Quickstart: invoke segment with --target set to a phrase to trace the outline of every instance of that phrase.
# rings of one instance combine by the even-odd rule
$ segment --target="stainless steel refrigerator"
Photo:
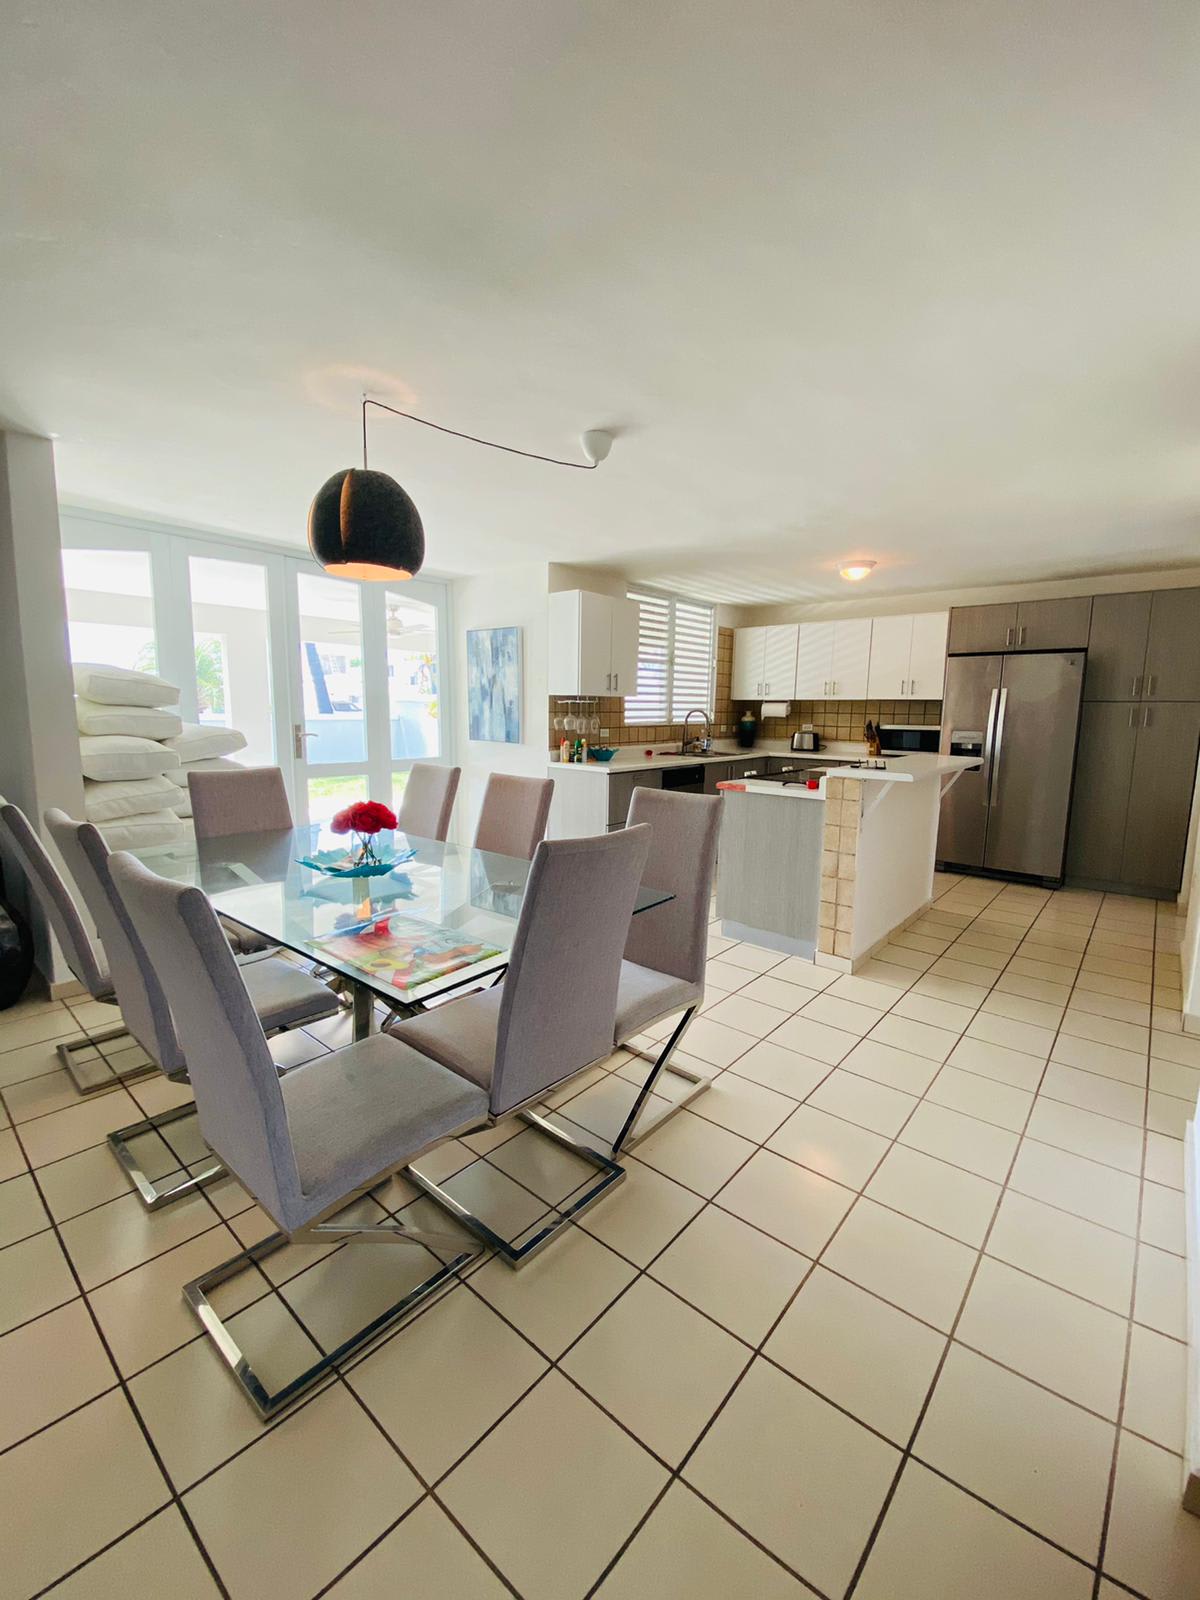
[[[980,755],[981,768],[963,773],[943,797],[937,848],[938,862],[963,868],[1062,881],[1084,675],[1084,651],[957,656],[948,660],[940,747],[943,754]]]

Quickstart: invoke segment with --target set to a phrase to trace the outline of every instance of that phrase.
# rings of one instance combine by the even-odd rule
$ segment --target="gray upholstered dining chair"
[[[486,785],[474,841],[475,849],[530,861],[537,846],[545,837],[554,787],[553,778],[540,779],[492,772]]]
[[[281,769],[275,765],[189,772],[187,779],[197,840],[238,834],[283,831],[293,827],[293,819]]]
[[[144,940],[118,895],[110,870],[111,853],[94,825],[77,822],[53,807],[46,814],[46,823],[98,927],[109,960],[115,992],[126,1026],[159,1071],[174,1081],[189,1081],[191,1071]],[[148,1209],[158,1209],[224,1174],[224,1168],[204,1152],[191,1156],[165,1135],[164,1129],[196,1113],[193,1101],[108,1133],[108,1145]],[[254,959],[238,958],[230,951],[230,961],[243,961],[244,980],[261,1024],[269,1032],[278,1032],[334,1015],[341,1007],[331,990],[290,963],[276,958]],[[163,1187],[163,1173],[149,1171],[144,1155],[134,1143],[148,1135],[158,1135],[152,1150],[158,1167],[163,1153],[177,1160],[166,1169],[171,1181]],[[201,1165],[201,1171],[189,1172],[189,1162]],[[180,1168],[188,1175],[175,1181]]]
[[[527,1123],[600,1170],[600,1179],[518,1247],[502,1238],[453,1195],[411,1167],[407,1178],[494,1249],[509,1266],[520,1267],[625,1176],[614,1160],[579,1142],[531,1109],[566,1080],[611,1055],[622,956],[650,842],[650,829],[636,826],[596,837],[541,842],[534,854],[503,986],[468,995],[389,1026],[390,1036],[410,1045],[487,1091],[490,1124],[519,1113]]]
[[[443,766],[427,762],[416,762],[409,771],[397,822],[398,831],[443,843],[448,835],[451,817],[461,774],[461,768]]]
[[[283,832],[293,827],[293,818],[281,769],[277,765],[188,772],[188,785],[194,830],[198,842],[234,835],[265,832]],[[218,917],[236,951],[247,954],[265,952],[277,948],[259,934],[223,914]]]
[[[461,1235],[417,1232],[394,1220],[366,1226],[328,1220],[358,1196],[448,1138],[487,1124],[487,1091],[383,1033],[278,1075],[246,980],[256,968],[239,967],[221,934],[212,906],[200,890],[157,877],[128,854],[112,857],[111,873],[118,895],[145,936],[187,1055],[203,1135],[279,1230],[184,1287],[184,1293],[221,1357],[262,1417],[269,1418],[341,1360],[447,1283],[478,1250]],[[208,1297],[212,1289],[295,1239],[315,1235],[395,1239],[429,1249],[437,1268],[387,1309],[274,1394],[267,1390]]]
[[[118,1001],[104,958],[90,935],[69,888],[34,828],[18,807],[0,798],[0,827],[29,887],[54,931],[71,973],[93,999],[115,1007]],[[95,1032],[86,1029],[88,1037],[58,1044],[56,1055],[79,1093],[88,1094],[155,1073],[158,1068],[147,1059],[123,1023]],[[124,1040],[129,1044],[123,1049],[101,1049]]]
[[[611,1147],[614,1155],[632,1147],[707,1089],[710,1079],[671,1060],[704,997],[709,912],[721,814],[721,798],[640,788],[633,790],[627,825],[650,824],[652,840],[644,877],[646,885],[670,893],[673,898],[633,919],[626,944],[618,991],[615,1044],[632,1050],[631,1039],[667,1016],[683,1012],[656,1055],[634,1048],[632,1053],[653,1065]],[[694,1087],[639,1133],[635,1130],[661,1074],[668,1071]]]

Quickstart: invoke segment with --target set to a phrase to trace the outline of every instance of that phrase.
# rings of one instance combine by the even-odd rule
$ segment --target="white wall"
[[[24,811],[40,832],[43,810],[57,805],[76,817],[82,814],[83,797],[67,635],[53,450],[50,440],[16,432],[0,433],[0,676],[4,697],[0,720],[0,792]],[[70,979],[48,927],[32,907],[38,969],[51,982]],[[5,882],[18,887],[15,871]]]
[[[453,710],[456,749],[463,773],[456,810],[456,832],[460,842],[472,839],[487,778],[492,771],[539,777],[547,776],[548,632],[549,567],[544,563],[533,563],[454,581],[452,588],[452,626],[454,669]],[[522,704],[521,743],[509,744],[474,741],[468,739],[466,634],[469,629],[516,626],[522,628]]]

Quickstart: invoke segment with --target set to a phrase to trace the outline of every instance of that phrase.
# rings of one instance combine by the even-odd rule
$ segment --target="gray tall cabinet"
[[[1149,593],[1098,596],[1093,599],[1075,784],[1068,841],[1067,872],[1070,879],[1154,895],[1174,895],[1180,888],[1200,739],[1200,589],[1179,589]]]

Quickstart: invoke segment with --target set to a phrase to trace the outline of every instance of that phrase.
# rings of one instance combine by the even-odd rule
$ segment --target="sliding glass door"
[[[181,688],[180,710],[186,721],[237,729],[248,743],[234,758],[247,764],[278,764],[283,770],[297,821],[325,821],[353,799],[369,797],[398,804],[414,761],[453,759],[446,718],[449,639],[448,587],[436,580],[416,580],[391,586],[332,579],[310,560],[249,542],[203,538],[91,513],[67,511],[63,519],[63,557],[72,658],[158,671]]]
[[[440,694],[446,646],[445,599],[440,585],[416,582],[394,590],[329,577],[307,561],[290,560],[287,586],[291,644],[292,702],[297,712],[290,730],[294,778],[293,803],[299,819],[324,822],[351,800],[368,797],[398,804],[412,763],[444,754]]]

